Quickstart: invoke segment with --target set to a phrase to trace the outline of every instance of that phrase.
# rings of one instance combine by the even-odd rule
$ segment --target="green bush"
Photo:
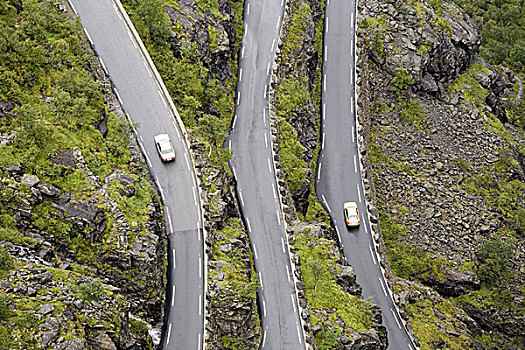
[[[98,279],[94,279],[89,282],[83,283],[79,286],[79,292],[81,293],[82,297],[85,302],[96,301],[100,300],[103,297],[104,289],[100,280]]]
[[[13,258],[9,253],[9,251],[7,247],[5,247],[2,243],[2,246],[0,246],[0,278],[4,278],[9,276],[9,272],[14,268],[14,262]]]
[[[519,0],[496,0],[492,1],[470,0],[453,0],[457,5],[465,10],[474,20],[479,27],[483,38],[480,54],[492,64],[504,65],[514,70],[523,77],[525,73],[525,19],[523,1]]]
[[[478,270],[478,276],[481,281],[489,285],[497,285],[511,278],[512,274],[507,265],[510,259],[513,257],[515,248],[515,239],[509,238],[502,240],[500,236],[493,235],[490,239],[486,239],[477,249],[477,256],[480,262]]]
[[[395,96],[399,98],[402,97],[406,90],[409,86],[415,83],[414,77],[410,74],[406,68],[398,67],[396,69],[396,74],[394,78],[393,78],[391,82]]]

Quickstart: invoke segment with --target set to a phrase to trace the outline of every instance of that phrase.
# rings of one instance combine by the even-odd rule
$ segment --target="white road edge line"
[[[352,125],[352,143],[355,143],[355,129]]]
[[[197,228],[197,236],[199,243],[201,240],[201,231],[200,233],[201,229],[199,228]],[[196,223],[197,227],[199,226],[199,222]]]
[[[323,91],[326,91],[326,74],[324,74],[323,77]]]
[[[362,201],[360,189],[359,184],[356,185],[357,188],[359,201],[361,202]]]
[[[263,334],[262,348],[263,347],[264,349],[266,337],[266,329]]]
[[[169,344],[170,340],[170,339],[172,324],[170,323],[168,328],[168,332],[166,344]]]
[[[158,91],[159,95],[165,107],[166,109],[167,107],[167,105],[162,93],[159,89]]]
[[[276,190],[275,185],[276,184],[272,183],[272,187],[274,194],[274,198],[277,198],[278,197],[277,194]]]
[[[370,245],[369,246],[370,254],[371,254],[373,261],[375,265],[377,264],[373,251]]]
[[[241,92],[239,91],[238,90],[237,101],[237,105],[239,105],[240,101]]]
[[[328,19],[330,18],[326,17],[326,33],[330,32],[329,31],[328,22]]]
[[[322,195],[323,200],[326,206],[327,206],[328,212],[331,212],[331,210],[326,199],[324,195]]]
[[[201,333],[199,333],[198,336],[198,348],[196,349],[201,350]]]
[[[267,132],[265,132],[265,145],[267,149],[268,147],[268,139]]]
[[[199,257],[199,278],[202,278],[202,259],[203,258]]]
[[[263,304],[263,311],[264,317],[266,317],[266,313],[265,300],[264,299],[262,300]]]
[[[338,237],[339,241],[341,244],[343,248],[344,248],[344,247],[340,234],[338,227],[335,225],[335,227]]]
[[[282,237],[281,236],[282,247],[283,253],[286,253],[285,246],[284,238]]]
[[[115,4],[113,2],[113,7],[115,11],[120,19],[120,20],[124,20],[123,19]]]
[[[93,42],[88,32],[84,27],[83,29],[85,34],[88,39],[88,40],[93,46]]]
[[[320,180],[320,176],[321,172],[322,163],[319,163],[318,172],[317,180],[319,181]]]
[[[247,15],[249,15],[250,11],[250,5],[248,2],[247,7]]]
[[[197,207],[197,200],[196,196],[195,187],[192,187],[194,200],[194,203]]]
[[[202,295],[199,295],[199,316],[203,315],[202,314]]]
[[[241,200],[241,205],[244,206],[244,201],[242,195],[241,191],[240,193],[239,191],[240,202]]]
[[[270,159],[268,157],[267,159],[269,172],[271,173],[272,172],[271,167]]]
[[[294,294],[292,294],[290,295],[294,311],[294,313],[297,311],[294,298]]]
[[[149,68],[150,67],[148,67],[146,62],[144,60],[143,63],[147,71],[151,78],[152,76],[151,72]]]
[[[232,144],[232,140],[230,139],[228,144],[228,148],[231,150],[232,149],[231,144]]]
[[[78,16],[78,13],[74,6],[72,2],[69,2],[69,4],[71,7],[76,16]]]
[[[261,285],[261,289],[264,289],[263,284],[262,276],[261,272],[258,272],[259,278]]]
[[[165,197],[164,194],[163,189],[158,181],[157,180],[157,185],[162,199],[165,203],[165,199],[164,201]]]
[[[243,69],[241,68],[240,67],[239,76],[239,82],[243,81],[242,80]]]
[[[243,45],[241,52],[241,58],[244,58],[245,48]]]
[[[323,103],[323,120],[324,120],[326,116],[325,109],[326,109],[326,105],[327,104]]]
[[[291,282],[291,277],[290,272],[288,266],[289,265],[285,265],[287,272],[288,281]]]
[[[237,117],[237,113],[236,115],[235,113],[232,127],[233,130],[235,127]]]
[[[168,222],[170,229],[170,234],[172,234],[173,233],[173,229],[170,213],[168,209],[168,207],[166,207],[166,210],[168,218]]]
[[[268,62],[267,69],[267,75],[271,74],[270,73],[270,66],[271,62]]]
[[[394,317],[399,329],[401,329],[401,326],[399,322],[393,309],[391,308],[390,310],[392,313]]]
[[[102,66],[102,67],[106,74],[107,75],[109,76],[109,74],[105,64],[104,63],[103,59],[100,57],[99,56],[99,60]]]
[[[324,149],[325,143],[325,132],[323,132],[322,143],[322,149]]]
[[[120,104],[123,104],[122,100],[119,93],[117,89],[115,88],[114,90],[118,100],[119,100]]]
[[[127,32],[128,36],[133,43],[135,42],[132,35],[130,31],[128,30]],[[135,46],[136,48],[136,43]]]
[[[191,171],[188,158],[186,153],[184,153],[186,164],[189,172],[190,171]]]
[[[246,218],[247,228],[248,226],[248,231],[251,232],[251,228],[250,223],[248,218]]]
[[[258,258],[256,247],[254,243],[253,246],[254,254],[256,261]]]
[[[327,45],[325,45],[325,52],[324,57],[325,55],[324,59],[325,63],[327,60],[327,56],[328,52],[327,49]]]
[[[175,257],[176,252],[174,248],[172,250],[172,260],[173,270],[177,269],[176,268],[176,255]]]
[[[385,295],[385,296],[389,296],[388,295],[385,288],[384,284],[381,278],[379,276],[378,278],[379,280],[382,288]]]
[[[264,108],[263,110],[263,121],[266,126],[266,112]]]
[[[356,155],[353,156],[354,168],[354,169],[357,174],[357,168]]]
[[[281,226],[281,222],[279,210],[276,210],[276,214],[278,221],[279,226]]]
[[[173,284],[172,287],[172,295],[171,304],[172,308],[174,306],[175,294],[175,284]]]
[[[277,22],[276,27],[276,29],[278,29],[281,19],[281,15],[280,15]]]
[[[273,39],[272,44],[271,51],[273,52],[274,51],[275,43],[275,39]]]
[[[301,334],[299,324],[296,320],[296,326],[298,338],[299,343],[302,344]]]

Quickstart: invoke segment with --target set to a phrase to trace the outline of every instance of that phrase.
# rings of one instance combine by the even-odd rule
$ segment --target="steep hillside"
[[[0,6],[0,156],[0,349],[83,349],[87,348],[122,349],[145,349],[154,347],[147,327],[160,327],[163,315],[165,279],[165,241],[159,202],[144,162],[110,86],[79,25],[60,1],[4,1]]]
[[[519,106],[523,103],[520,81],[509,69],[489,64],[477,56],[482,40],[479,30],[471,18],[454,5],[441,1],[361,1],[359,27],[359,117],[365,150],[366,174],[374,185],[374,201],[380,213],[381,237],[390,260],[391,284],[401,307],[423,349],[454,348],[524,348],[525,311],[524,306],[525,258],[523,254],[525,221],[525,141]]]

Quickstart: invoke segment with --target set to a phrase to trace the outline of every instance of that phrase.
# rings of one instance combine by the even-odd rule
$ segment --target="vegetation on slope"
[[[63,320],[65,312],[69,320],[60,324],[58,342],[79,339],[83,342],[94,336],[93,327],[100,324],[113,334],[112,341],[118,344],[127,333],[139,335],[141,346],[152,347],[145,324],[135,329],[125,329],[135,322],[122,317],[121,310],[130,310],[129,295],[136,292],[132,285],[143,291],[141,298],[149,302],[161,290],[146,290],[143,271],[130,270],[122,274],[117,267],[103,261],[107,253],[121,249],[110,238],[119,228],[111,222],[115,209],[124,214],[124,220],[132,229],[124,234],[131,246],[137,237],[147,235],[145,227],[150,219],[150,209],[154,203],[155,194],[147,179],[149,174],[131,154],[127,121],[110,112],[95,60],[78,23],[65,13],[62,3],[54,1],[25,0],[21,1],[3,1],[0,6],[0,102],[2,109],[0,124],[0,246],[3,283],[0,288],[0,348],[24,349],[41,347],[42,325],[49,318]],[[51,185],[77,202],[88,202],[103,213],[101,237],[91,237],[89,223],[81,230],[67,214],[54,209],[52,199],[39,197],[37,188],[17,180],[17,174],[31,175],[30,179],[38,179],[40,184]],[[117,180],[110,181],[107,192],[102,188],[108,176],[115,173],[126,174],[133,182],[127,190],[135,194],[123,197],[119,189],[124,189]],[[106,309],[101,314],[88,316],[84,306],[94,301]],[[68,166],[54,160],[65,154],[72,155],[82,166]],[[104,135],[91,124],[106,118],[108,133]],[[101,281],[118,284],[122,292],[113,294]],[[50,255],[31,261],[30,252],[40,253],[44,247]],[[78,308],[70,309],[75,299],[82,301]],[[108,281],[108,276],[120,276],[121,280]],[[27,282],[38,291],[30,292]],[[17,254],[25,253],[24,261]],[[50,305],[42,312],[45,303]]]
[[[387,11],[373,12],[375,16],[362,20],[369,61],[362,66],[370,85],[363,95],[370,98],[370,159],[376,188],[382,235],[394,277],[392,284],[400,305],[406,314],[422,349],[449,348],[522,348],[524,339],[521,333],[523,316],[523,256],[519,249],[523,241],[525,209],[523,163],[524,148],[523,129],[523,96],[516,101],[519,84],[511,72],[502,67],[492,67],[482,60],[458,70],[459,75],[442,74],[442,82],[449,78],[443,94],[428,90],[421,81],[436,72],[417,62],[439,62],[436,47],[453,34],[457,37],[472,35],[478,40],[475,29],[462,34],[457,25],[466,21],[460,10],[441,0],[423,2],[415,0],[402,3],[387,1],[395,15],[388,18]],[[523,20],[515,16],[523,11],[515,6],[520,2],[457,1],[458,5],[478,14],[484,42],[480,52],[488,61],[513,67],[523,77],[517,46],[523,38],[511,35],[503,40],[504,33],[512,28],[518,33],[523,30]],[[423,35],[415,35],[411,45],[405,45],[401,40],[415,30]],[[406,108],[408,99],[418,97],[416,108]],[[506,111],[506,115],[488,100],[501,102]],[[432,31],[436,32],[438,40],[427,41]],[[405,60],[407,53],[419,59],[412,62]],[[508,27],[496,29],[497,23],[505,23]],[[496,37],[501,38],[497,45],[490,45]],[[483,24],[490,32],[487,39]],[[507,44],[505,51],[497,48]],[[367,10],[378,5],[376,1]]]
[[[479,54],[493,64],[506,66],[514,71],[522,77],[525,77],[525,7],[522,0],[497,0],[493,1],[479,0],[455,0],[454,2],[472,17],[480,29],[483,38],[483,42]]]

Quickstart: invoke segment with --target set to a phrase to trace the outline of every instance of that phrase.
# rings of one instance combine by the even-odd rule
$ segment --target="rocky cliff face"
[[[523,246],[523,209],[525,204],[521,195],[525,182],[523,162],[524,144],[523,131],[508,122],[506,108],[517,102],[518,80],[510,71],[502,67],[494,67],[476,56],[482,41],[479,31],[471,19],[458,8],[445,2],[395,1],[369,1],[359,3],[358,91],[360,131],[367,178],[372,182],[369,201],[377,204],[381,218],[382,236],[376,238],[385,242],[393,273],[392,284],[420,342],[432,348],[458,343],[470,348],[510,346],[519,347],[524,342],[519,330],[524,328],[523,296],[517,287],[524,281],[524,256],[520,249],[511,249],[507,265],[512,277],[490,280],[486,278],[487,261],[482,248],[501,237],[515,247]],[[423,316],[430,306],[435,312]],[[427,324],[427,330],[423,332],[423,319]],[[400,276],[414,282],[403,281]]]
[[[2,299],[2,317],[6,316],[11,336],[7,342],[2,336],[2,344],[11,349],[28,348],[83,349],[150,349],[158,339],[162,324],[164,305],[166,241],[162,225],[162,211],[140,149],[126,126],[127,122],[111,89],[111,85],[86,41],[82,40],[82,32],[61,3],[41,2],[38,6],[20,2],[17,15],[23,26],[27,17],[43,15],[38,12],[45,8],[49,23],[71,29],[68,35],[79,43],[78,52],[68,52],[70,59],[65,66],[60,63],[57,51],[48,45],[46,51],[51,62],[42,66],[49,79],[56,79],[50,89],[42,87],[36,100],[27,100],[27,90],[18,89],[20,100],[1,102],[2,132],[1,136],[2,164],[0,186],[0,242],[12,258],[11,272],[0,281],[0,295]],[[57,103],[58,90],[67,88],[56,75],[65,74],[74,67],[85,81],[84,89],[97,86],[91,98],[103,101],[104,109],[91,127],[90,112],[85,112],[72,129],[63,128],[62,122],[70,117],[67,113],[62,121],[50,123],[52,112],[33,114],[19,126],[29,107],[37,105],[44,111]],[[16,155],[23,135],[29,127],[36,142],[49,125],[54,125],[42,147],[61,138],[70,138],[72,147],[61,147],[51,152],[49,157],[40,160],[40,153],[20,160]],[[113,160],[115,154],[130,161],[121,164]],[[86,148],[95,139],[100,149]],[[25,12],[25,5],[32,9],[32,13]],[[33,78],[37,82],[40,73],[35,73]],[[72,90],[68,96],[77,97]],[[11,155],[6,163],[5,154]]]

